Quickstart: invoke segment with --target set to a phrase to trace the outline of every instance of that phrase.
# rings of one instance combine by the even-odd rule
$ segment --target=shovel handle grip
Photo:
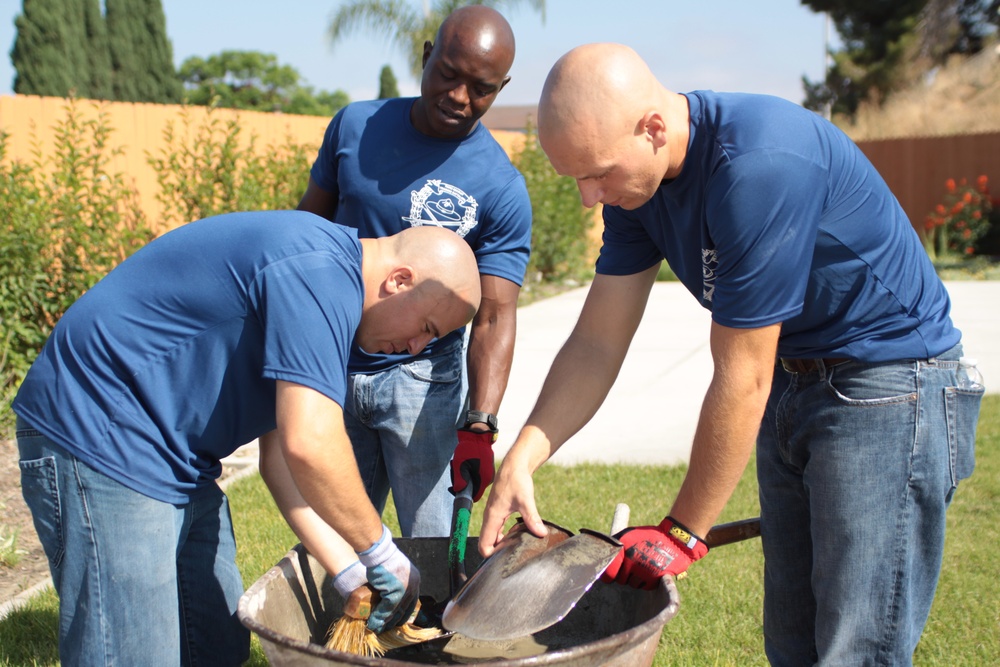
[[[761,535],[760,518],[756,517],[717,525],[713,527],[705,537],[704,542],[709,548],[713,548],[757,537]]]

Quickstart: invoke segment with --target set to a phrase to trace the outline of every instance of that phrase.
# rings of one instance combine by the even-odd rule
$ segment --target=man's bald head
[[[462,53],[468,57],[487,59],[491,61],[496,69],[506,75],[513,63],[515,48],[514,34],[507,20],[497,10],[481,5],[469,5],[454,10],[440,25],[435,38],[435,48],[450,49],[461,49]]]
[[[481,284],[476,258],[468,243],[452,231],[434,226],[421,226],[408,228],[390,237],[397,264],[412,266],[417,278],[417,288],[425,293],[437,292],[439,298],[456,298],[466,305],[468,313],[466,322],[472,318],[479,307],[481,296]]]
[[[471,5],[456,9],[441,24],[434,42],[425,42],[420,96],[411,109],[411,121],[420,132],[435,138],[456,138],[465,136],[472,132],[510,78],[508,74],[513,62],[515,49],[513,32],[505,18],[496,10],[480,5]]]
[[[637,131],[636,125],[646,111],[656,103],[664,90],[647,66],[634,50],[622,45],[610,43],[597,43],[576,47],[559,59],[547,76],[539,102],[537,123],[539,140],[548,154],[547,145],[570,132],[574,135],[577,149],[587,151],[593,147],[591,142],[628,135]]]

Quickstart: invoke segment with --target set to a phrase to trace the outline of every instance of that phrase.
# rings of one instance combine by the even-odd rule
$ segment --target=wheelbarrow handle
[[[761,535],[760,518],[756,517],[717,525],[713,527],[705,537],[705,543],[709,548],[713,548],[757,537]]]

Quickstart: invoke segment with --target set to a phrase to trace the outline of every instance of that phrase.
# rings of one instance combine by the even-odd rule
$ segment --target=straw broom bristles
[[[377,635],[367,628],[367,621],[371,613],[374,591],[368,584],[354,590],[345,602],[342,616],[332,623],[327,634],[326,648],[367,657],[381,657],[386,651],[435,638],[443,632],[438,628],[419,628],[410,621]]]

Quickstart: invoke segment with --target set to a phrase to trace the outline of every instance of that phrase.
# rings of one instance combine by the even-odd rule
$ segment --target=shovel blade
[[[549,534],[543,538],[534,537],[520,521],[499,544],[495,553],[483,563],[448,604],[443,615],[443,625],[447,629],[477,640],[504,641],[526,636],[546,628],[563,619],[603,572],[621,549],[621,542],[603,534],[585,530],[574,536],[567,530],[548,522]]]

